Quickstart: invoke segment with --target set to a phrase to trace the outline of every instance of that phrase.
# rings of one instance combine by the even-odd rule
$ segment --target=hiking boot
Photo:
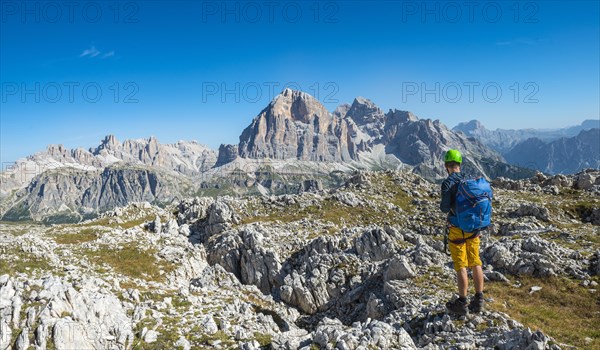
[[[464,302],[457,298],[456,300],[450,301],[446,303],[446,307],[449,312],[460,315],[467,315],[468,313],[468,308],[466,300]]]
[[[472,313],[479,313],[483,311],[484,309],[484,300],[483,296],[481,296],[475,295],[471,300],[468,306],[469,311]]]

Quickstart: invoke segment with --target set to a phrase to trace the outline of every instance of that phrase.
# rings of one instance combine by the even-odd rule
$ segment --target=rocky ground
[[[0,240],[0,349],[230,349],[413,349],[480,348],[519,349],[600,348],[600,303],[597,290],[600,271],[600,171],[589,171],[570,176],[547,177],[540,174],[528,180],[495,179],[494,225],[485,233],[481,248],[486,279],[488,308],[483,314],[459,318],[446,315],[443,304],[455,295],[455,279],[449,256],[444,253],[443,236],[444,217],[438,210],[439,186],[412,174],[397,172],[358,173],[338,189],[277,196],[190,198],[164,209],[145,203],[134,203],[80,224],[48,225],[2,222]],[[574,324],[572,332],[563,324]]]

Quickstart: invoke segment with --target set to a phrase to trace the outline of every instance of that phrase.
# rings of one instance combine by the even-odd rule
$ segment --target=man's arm
[[[452,185],[450,180],[446,179],[442,184],[442,191],[441,196],[440,209],[443,213],[447,213],[451,211],[452,199],[451,189]]]

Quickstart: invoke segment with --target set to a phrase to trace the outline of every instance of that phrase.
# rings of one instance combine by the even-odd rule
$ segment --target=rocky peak
[[[351,106],[346,115],[346,116],[351,118],[355,121],[357,125],[364,125],[369,123],[373,123],[380,122],[385,118],[383,111],[372,102],[368,99],[361,97],[356,97]]]
[[[503,160],[501,156],[475,140],[470,139],[463,134],[451,130],[438,120],[420,119],[408,111],[391,110],[386,114],[370,100],[362,97],[356,97],[351,105],[341,105],[331,114],[313,97],[303,92],[286,89],[271,102],[252,122],[241,135],[237,154],[244,158],[296,159],[301,160],[345,162],[352,160],[366,163],[381,156],[413,166],[426,166],[433,173],[443,176],[445,172],[441,160],[442,153],[451,148],[461,149],[472,163],[475,172],[489,176],[490,169],[496,169]],[[228,153],[231,149],[223,149],[222,160],[232,159]],[[478,121],[472,121],[472,127],[482,127]]]
[[[48,155],[55,157],[59,157],[60,158],[65,156],[66,154],[66,150],[62,144],[54,145],[56,144],[51,144],[47,146],[47,151]]]
[[[595,128],[600,128],[600,120],[596,119],[592,119],[588,120],[584,120],[581,124],[581,128],[584,130],[587,130]]]
[[[469,134],[475,131],[481,131],[486,130],[485,126],[479,121],[474,119],[468,122],[463,122],[458,124],[454,129],[454,130],[459,131],[461,131],[467,134]]]
[[[277,97],[261,112],[243,132],[240,137],[239,150],[239,155],[248,158],[294,159],[318,161],[343,161],[352,159],[351,155],[355,153],[355,145],[348,141],[349,128],[348,123],[345,119],[335,117],[315,98],[303,92],[286,89]]]
[[[351,107],[351,105],[346,103],[344,103],[336,108],[333,113],[334,118],[335,117],[342,118],[346,117],[347,114]]]
[[[110,134],[110,135],[105,136],[98,148],[97,148],[93,151],[98,152],[104,149],[110,150],[114,150],[118,149],[121,145],[114,135]],[[89,150],[93,153],[92,149]]]
[[[325,117],[330,117],[329,113],[325,107],[316,99],[310,95],[301,91],[297,91],[286,88],[283,92],[278,95],[274,99],[263,112],[275,117],[280,116],[305,123],[311,123],[314,117],[324,118]]]
[[[408,122],[418,121],[420,119],[419,118],[410,112],[396,109],[392,110],[390,109],[386,115],[386,124],[402,124]]]
[[[152,156],[157,153],[159,152],[159,144],[157,139],[155,136],[151,136],[148,140],[146,147],[147,150],[149,155]]]
[[[19,161],[8,171],[0,173],[0,196],[18,188],[22,188],[40,173],[31,169],[47,170],[51,164],[52,169],[67,168],[75,168],[87,171],[98,170],[119,162],[129,165],[136,165],[151,166],[154,170],[171,171],[187,176],[193,176],[212,167],[215,163],[217,156],[216,152],[207,147],[196,142],[181,141],[175,144],[160,144],[157,138],[153,136],[147,139],[126,140],[122,143],[117,140],[114,135],[107,135],[97,147],[93,147],[86,150],[82,148],[70,149],[65,147],[61,144],[48,146],[45,151],[39,152]],[[66,194],[62,193],[58,196],[66,199]],[[81,181],[74,177],[72,181]],[[17,174],[26,174],[18,177]]]
[[[577,136],[568,138],[564,137],[550,142],[545,141],[538,138],[530,138],[518,144],[511,150],[505,154],[506,159],[515,164],[521,164],[534,169],[540,169],[545,172],[552,174],[565,174],[574,173],[586,168],[596,168],[600,167],[600,129],[582,130]]]

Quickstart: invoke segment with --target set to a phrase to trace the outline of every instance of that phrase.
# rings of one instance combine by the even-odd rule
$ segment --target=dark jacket
[[[441,186],[441,195],[440,210],[445,213],[448,213],[448,221],[454,226],[458,226],[457,219],[454,213],[455,204],[455,200],[458,188],[458,184],[464,179],[463,173],[457,172],[459,173],[453,173],[446,178],[443,182]]]

